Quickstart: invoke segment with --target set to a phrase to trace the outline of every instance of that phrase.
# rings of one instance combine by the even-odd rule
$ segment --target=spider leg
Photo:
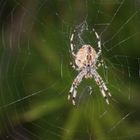
[[[92,73],[95,79],[95,81],[99,87],[103,97],[104,97],[108,105],[109,103],[108,97],[112,97],[111,96],[110,92],[109,92],[107,87],[101,76],[100,76],[96,70],[92,70]]]
[[[73,41],[75,32],[77,31],[75,30],[74,30],[70,38],[70,50],[73,58],[75,61],[76,55],[74,52],[74,42]],[[74,69],[78,71],[79,71],[78,67],[72,62],[70,64],[72,67]]]
[[[99,60],[97,60],[97,64],[95,65],[97,65],[97,69],[102,66],[103,67],[106,69],[108,68],[103,59],[101,58],[100,62]]]
[[[74,45],[73,41],[75,32],[75,30],[74,30],[70,38],[70,44],[71,52],[74,58],[76,57],[76,54],[74,52]]]
[[[86,73],[85,69],[84,71],[83,69],[77,76],[74,80],[70,89],[68,96],[68,100],[70,100],[72,97],[72,102],[74,106],[75,104],[75,100],[77,92],[77,90],[76,90],[78,85],[79,85],[83,78]]]
[[[97,37],[98,50],[97,54],[96,59],[97,60],[99,56],[100,56],[102,51],[101,44],[101,39],[97,32],[96,32],[94,28],[91,30],[95,33],[96,39]]]
[[[70,62],[70,64],[74,70],[79,71],[80,69],[72,62]]]

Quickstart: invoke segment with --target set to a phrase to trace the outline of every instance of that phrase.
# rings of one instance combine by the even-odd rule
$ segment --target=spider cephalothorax
[[[92,78],[92,76],[95,80],[95,81],[99,87],[101,92],[107,103],[108,105],[109,103],[108,96],[112,97],[111,96],[111,95],[107,88],[105,83],[102,78],[98,73],[97,70],[100,65],[100,62],[102,62],[102,60],[99,61],[99,59],[98,59],[101,54],[101,41],[99,36],[95,30],[93,29],[94,32],[96,36],[98,43],[98,52],[96,52],[94,48],[91,45],[87,44],[84,45],[80,48],[76,54],[74,52],[74,47],[73,40],[75,31],[74,29],[74,33],[71,35],[70,42],[71,50],[73,57],[74,57],[76,66],[74,64],[73,66],[75,69],[79,71],[79,73],[75,79],[74,80],[70,89],[68,97],[68,101],[69,99],[73,99],[72,100],[73,105],[75,105],[75,100],[77,92],[76,88],[80,83],[82,81],[83,77],[88,78]],[[98,62],[98,65],[97,63]]]

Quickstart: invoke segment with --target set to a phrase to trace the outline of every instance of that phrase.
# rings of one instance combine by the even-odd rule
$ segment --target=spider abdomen
[[[76,62],[76,65],[80,68],[78,69],[82,69],[84,67],[90,66],[94,64],[96,55],[96,52],[94,48],[89,45],[83,45],[79,50],[76,55],[75,64]]]

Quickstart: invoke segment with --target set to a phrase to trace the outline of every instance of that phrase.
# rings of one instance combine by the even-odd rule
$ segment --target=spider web
[[[0,84],[0,139],[19,140],[42,140],[47,139],[78,140],[87,139],[91,140],[96,139],[139,139],[140,135],[139,118],[139,105],[140,60],[139,46],[140,22],[140,4],[139,0],[130,1],[122,0],[102,0],[66,1],[59,1],[37,0],[33,1],[9,0],[2,0],[0,3],[0,28],[1,32],[0,41],[1,45],[0,74],[1,79]],[[97,40],[92,30],[93,27],[101,37],[102,45],[102,58],[104,61],[104,65],[100,67],[98,71],[102,77],[112,95],[109,106],[102,97],[98,87],[93,79],[87,80],[83,79],[82,83],[78,86],[77,106],[73,107],[71,103],[67,101],[67,95],[73,80],[78,73],[72,69],[69,63],[73,61],[70,51],[70,36],[74,29],[76,30],[74,41],[75,46],[73,51],[77,52],[81,45],[86,44],[91,44],[97,51]]]

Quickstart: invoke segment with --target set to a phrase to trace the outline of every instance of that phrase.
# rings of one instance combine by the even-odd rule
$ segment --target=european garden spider
[[[77,86],[79,85],[83,78],[84,76],[87,80],[87,78],[94,78],[97,85],[98,85],[103,97],[105,98],[107,104],[109,104],[109,102],[108,97],[112,97],[111,96],[110,92],[109,92],[107,87],[101,76],[98,74],[97,70],[99,66],[100,66],[103,61],[102,58],[99,62],[99,58],[100,56],[102,51],[101,48],[101,40],[97,32],[96,33],[95,29],[91,30],[94,32],[97,39],[98,48],[98,52],[96,52],[94,48],[91,45],[87,44],[81,46],[81,47],[75,55],[74,50],[74,42],[73,44],[74,35],[76,31],[73,32],[70,38],[70,45],[72,56],[74,57],[76,66],[74,65],[73,64],[74,69],[75,69],[80,72],[74,80],[70,89],[68,96],[68,100],[70,100],[71,99],[74,106],[76,104],[75,101],[76,96],[77,92]]]

